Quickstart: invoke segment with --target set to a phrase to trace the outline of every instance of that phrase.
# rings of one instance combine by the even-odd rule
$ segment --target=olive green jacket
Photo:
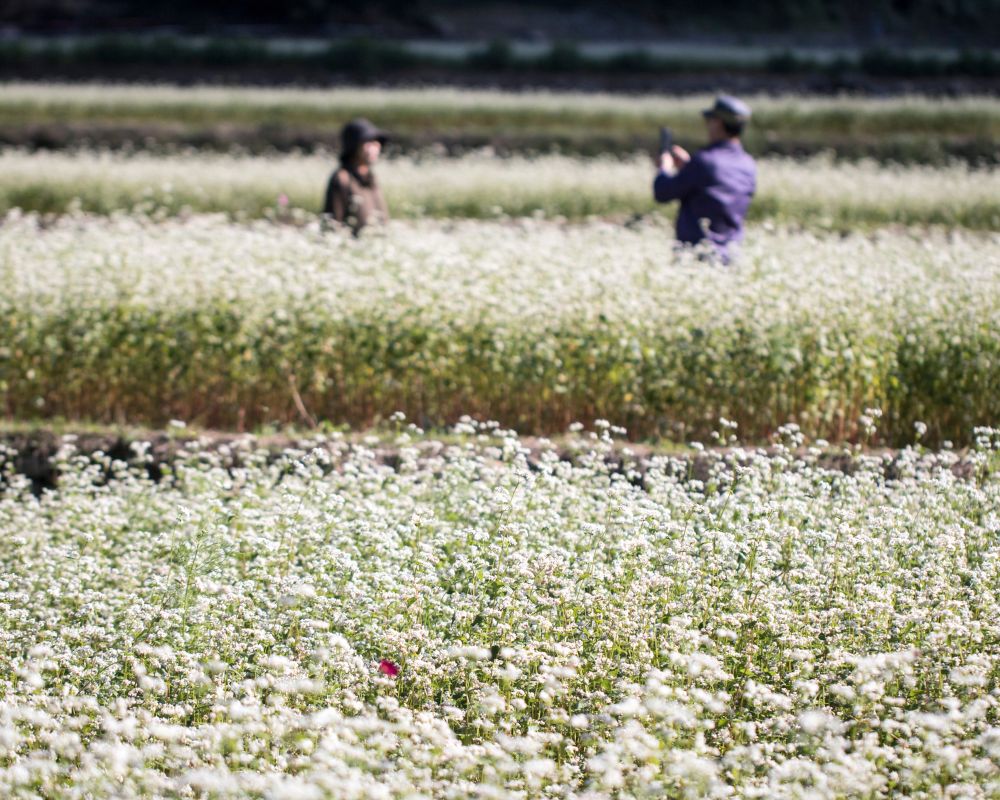
[[[329,181],[326,191],[323,212],[334,219],[347,225],[355,234],[366,225],[386,222],[389,217],[388,209],[381,191],[372,173],[362,177],[342,166],[333,173]]]

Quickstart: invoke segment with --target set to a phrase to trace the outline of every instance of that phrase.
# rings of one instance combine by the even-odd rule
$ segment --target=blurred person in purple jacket
[[[654,199],[662,203],[679,200],[680,207],[676,222],[676,235],[679,242],[694,245],[706,240],[713,246],[723,263],[729,263],[733,255],[732,246],[740,242],[744,233],[743,222],[756,188],[756,166],[753,158],[743,149],[740,138],[751,115],[750,106],[734,97],[723,95],[717,98],[713,106],[703,112],[710,144],[693,156],[677,145],[660,155],[658,172],[653,183]]]

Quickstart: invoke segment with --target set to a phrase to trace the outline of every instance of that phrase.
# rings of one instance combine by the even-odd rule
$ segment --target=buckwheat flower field
[[[136,208],[162,215],[221,211],[235,217],[258,217],[279,214],[278,197],[284,194],[291,209],[319,212],[325,181],[336,164],[335,154],[271,154],[263,156],[184,151],[169,155],[104,151],[55,152],[10,150],[0,153],[0,211],[16,209],[49,213],[75,209],[104,214]],[[379,177],[395,217],[423,219],[427,217],[484,218],[538,215],[579,219],[594,215],[651,213],[651,159],[641,156],[580,158],[558,155],[498,157],[486,151],[451,159],[428,154],[395,158],[384,163]],[[1000,169],[954,163],[946,167],[883,165],[870,161],[840,163],[819,155],[807,160],[772,158],[761,161],[759,189],[750,218],[818,228],[856,229],[891,224],[942,224],[989,230],[1000,229]]]
[[[854,452],[834,465],[787,426],[771,451],[706,452],[698,461],[662,456],[611,458],[609,431],[577,436],[570,461],[542,441],[529,446],[509,432],[463,420],[447,445],[413,438],[401,427],[391,465],[373,449],[337,436],[319,437],[276,456],[241,439],[219,450],[191,444],[156,482],[145,468],[146,446],[136,445],[134,465],[75,454],[71,439],[59,451],[59,487],[38,497],[10,471],[0,506],[0,792],[4,797],[517,798],[551,797],[986,798],[1000,794],[1000,483],[996,480],[1000,432],[982,428],[965,458],[908,448],[891,459]]]
[[[527,432],[558,433],[574,421],[607,418],[638,436],[706,437],[722,415],[736,421],[748,441],[761,441],[786,422],[796,422],[810,436],[838,440],[859,436],[856,421],[867,406],[882,408],[882,442],[912,443],[915,421],[929,426],[924,443],[968,443],[973,428],[1000,418],[1000,246],[996,234],[887,230],[849,235],[757,228],[733,267],[712,266],[691,253],[672,253],[668,225],[654,220],[630,228],[602,222],[570,225],[542,221],[397,223],[357,240],[308,220],[299,226],[262,221],[236,225],[217,215],[163,220],[119,213],[108,217],[66,216],[58,220],[9,216],[0,230],[0,402],[9,418],[58,418],[164,426],[171,418],[223,429],[328,420],[364,427],[401,409],[422,426],[452,423],[466,413]]]
[[[746,239],[732,264],[673,244],[672,212],[652,206],[645,136],[667,121],[683,141],[701,138],[703,98],[379,89],[303,90],[2,84],[0,170],[0,799],[369,800],[736,798],[767,800],[994,800],[1000,797],[1000,179],[995,144],[1000,108],[996,98],[757,98],[748,148],[763,157]],[[353,235],[317,214],[339,124],[365,113],[400,135],[377,168],[394,220]]]
[[[682,138],[700,139],[704,134],[700,114],[713,100],[712,95],[621,95],[586,92],[521,91],[513,92],[430,87],[408,89],[345,87],[327,89],[149,85],[13,83],[0,83],[0,128],[55,125],[54,138],[68,128],[86,140],[119,127],[159,141],[185,141],[224,144],[229,136],[264,126],[272,138],[307,145],[332,140],[343,121],[357,115],[371,117],[408,142],[428,142],[463,135],[480,142],[506,139],[541,146],[555,144],[596,153],[643,146],[659,125],[668,124]],[[1000,125],[1000,103],[992,91],[977,95],[825,96],[794,94],[745,96],[754,109],[754,124],[746,135],[754,145],[784,142],[842,148],[854,144],[890,146],[885,154],[940,153],[949,140],[982,142],[982,153],[993,152]],[[934,147],[912,149],[922,137],[933,138]]]

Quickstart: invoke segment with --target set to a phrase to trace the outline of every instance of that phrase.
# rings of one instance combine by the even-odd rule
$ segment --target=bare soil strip
[[[401,448],[390,431],[359,432],[329,437],[292,433],[256,435],[218,431],[180,432],[141,430],[68,432],[43,429],[0,431],[0,487],[10,484],[13,474],[29,478],[32,492],[37,495],[58,488],[60,452],[71,444],[74,455],[106,463],[104,477],[109,480],[115,472],[112,461],[134,466],[144,462],[148,476],[155,481],[162,480],[176,461],[190,459],[200,453],[219,459],[230,469],[241,467],[250,455],[265,453],[268,461],[276,464],[289,450],[309,451],[319,447],[335,452],[363,448],[370,450],[373,462],[396,470],[401,462]],[[684,465],[688,479],[706,482],[722,454],[730,466],[739,466],[761,452],[773,457],[787,453],[774,447],[720,447],[703,450],[669,443],[651,444],[621,441],[597,446],[606,465],[639,486],[654,457],[671,458]],[[861,458],[880,460],[887,481],[901,477],[901,451],[888,448],[861,448],[842,445],[825,450],[814,459],[824,469],[851,475],[857,469]],[[528,450],[528,465],[539,466],[545,453],[554,450],[562,461],[573,462],[593,452],[597,441],[522,437],[519,444]],[[431,435],[404,446],[417,448],[421,460],[431,459],[460,441],[450,434],[438,439]],[[971,479],[975,468],[965,449],[938,455],[950,462],[952,472],[960,478]],[[807,456],[806,450],[796,450],[796,457]]]

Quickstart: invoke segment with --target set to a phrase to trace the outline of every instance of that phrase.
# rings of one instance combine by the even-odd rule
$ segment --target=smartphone
[[[659,135],[659,152],[662,154],[671,151],[673,144],[673,136],[671,130],[666,127],[661,127]]]

